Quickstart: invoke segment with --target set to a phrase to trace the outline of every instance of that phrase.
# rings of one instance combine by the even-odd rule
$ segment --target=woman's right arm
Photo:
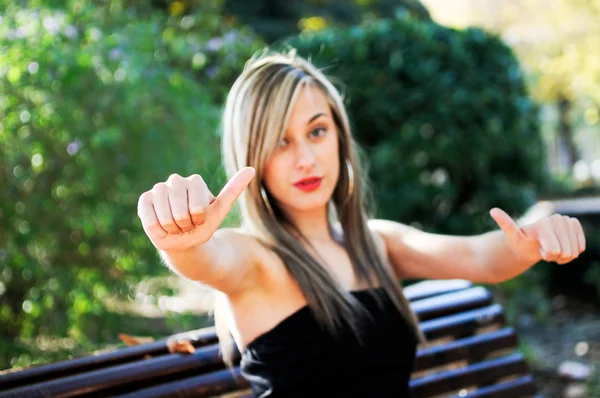
[[[197,174],[184,178],[176,174],[171,175],[167,181],[155,184],[152,190],[143,193],[138,202],[138,215],[141,219],[144,230],[166,264],[175,272],[183,277],[204,283],[227,294],[233,294],[252,282],[256,265],[258,243],[253,238],[234,229],[218,229],[235,201],[247,186],[254,176],[254,169],[248,167],[241,170],[226,184],[217,197],[212,195],[202,178]]]
[[[180,251],[159,251],[161,257],[166,265],[180,276],[208,285],[228,295],[232,295],[244,290],[248,286],[255,282],[258,260],[258,244],[255,239],[233,229],[220,229],[205,243]]]

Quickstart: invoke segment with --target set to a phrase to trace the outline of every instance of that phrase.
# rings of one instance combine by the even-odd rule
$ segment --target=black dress
[[[410,397],[409,382],[413,368],[417,342],[416,337],[403,315],[399,313],[383,288],[378,288],[371,290],[351,291],[372,315],[371,320],[365,320],[362,325],[363,339],[362,346],[349,332],[336,338],[320,327],[308,306],[303,307],[251,342],[242,353],[241,364],[241,373],[250,383],[255,397],[376,397],[380,398],[395,397]],[[372,294],[381,295],[383,306],[378,305]]]

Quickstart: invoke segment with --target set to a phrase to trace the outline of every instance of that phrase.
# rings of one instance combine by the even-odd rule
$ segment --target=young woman
[[[389,397],[409,396],[408,385],[417,345],[425,340],[398,281],[409,278],[458,278],[494,284],[516,276],[540,260],[566,263],[577,257],[585,248],[585,237],[577,219],[556,215],[520,227],[500,208],[490,211],[501,229],[478,236],[462,237],[432,234],[392,221],[368,219],[365,209],[365,186],[342,97],[329,80],[313,65],[292,52],[288,54],[264,54],[249,61],[229,93],[223,115],[222,155],[230,180],[215,198],[198,173],[185,178],[174,174],[139,197],[138,213],[145,231],[166,264],[180,276],[211,286],[218,291],[216,323],[225,359],[232,357],[227,342],[232,336],[241,354],[241,372],[250,382],[255,394],[260,397],[368,396]],[[238,228],[218,228],[237,199],[241,212],[242,225]]]

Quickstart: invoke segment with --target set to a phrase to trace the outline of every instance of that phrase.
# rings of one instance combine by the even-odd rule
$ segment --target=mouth
[[[322,177],[310,177],[301,180],[295,183],[294,186],[304,191],[311,191],[315,190],[320,186],[322,179]]]

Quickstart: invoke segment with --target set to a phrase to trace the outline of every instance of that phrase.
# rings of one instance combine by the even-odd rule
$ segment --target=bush
[[[5,4],[0,27],[0,90],[3,94],[0,103],[0,242],[0,369],[59,359],[76,346],[75,354],[90,351],[92,343],[115,343],[118,331],[145,333],[144,323],[124,328],[122,323],[132,319],[110,313],[103,302],[110,297],[130,298],[130,287],[143,278],[167,273],[143,231],[135,211],[139,194],[176,172],[183,175],[202,173],[210,187],[217,190],[223,182],[216,131],[223,95],[247,58],[262,45],[251,37],[221,20],[217,9],[197,7],[196,13],[182,16],[168,15],[143,2],[128,8],[125,1],[97,2],[77,0],[52,8],[40,2]],[[56,353],[49,348],[49,341],[57,341],[64,350]]]
[[[408,18],[397,18],[346,29],[333,29],[299,36],[285,43],[297,48],[298,52],[343,82],[355,136],[366,152],[370,165],[370,174],[381,217],[417,224],[427,230],[457,234],[471,234],[489,230],[495,224],[487,212],[496,205],[513,214],[520,214],[535,201],[535,192],[546,184],[545,163],[537,116],[538,108],[528,97],[519,65],[510,49],[497,37],[478,29],[454,30],[429,22],[418,21]]]

